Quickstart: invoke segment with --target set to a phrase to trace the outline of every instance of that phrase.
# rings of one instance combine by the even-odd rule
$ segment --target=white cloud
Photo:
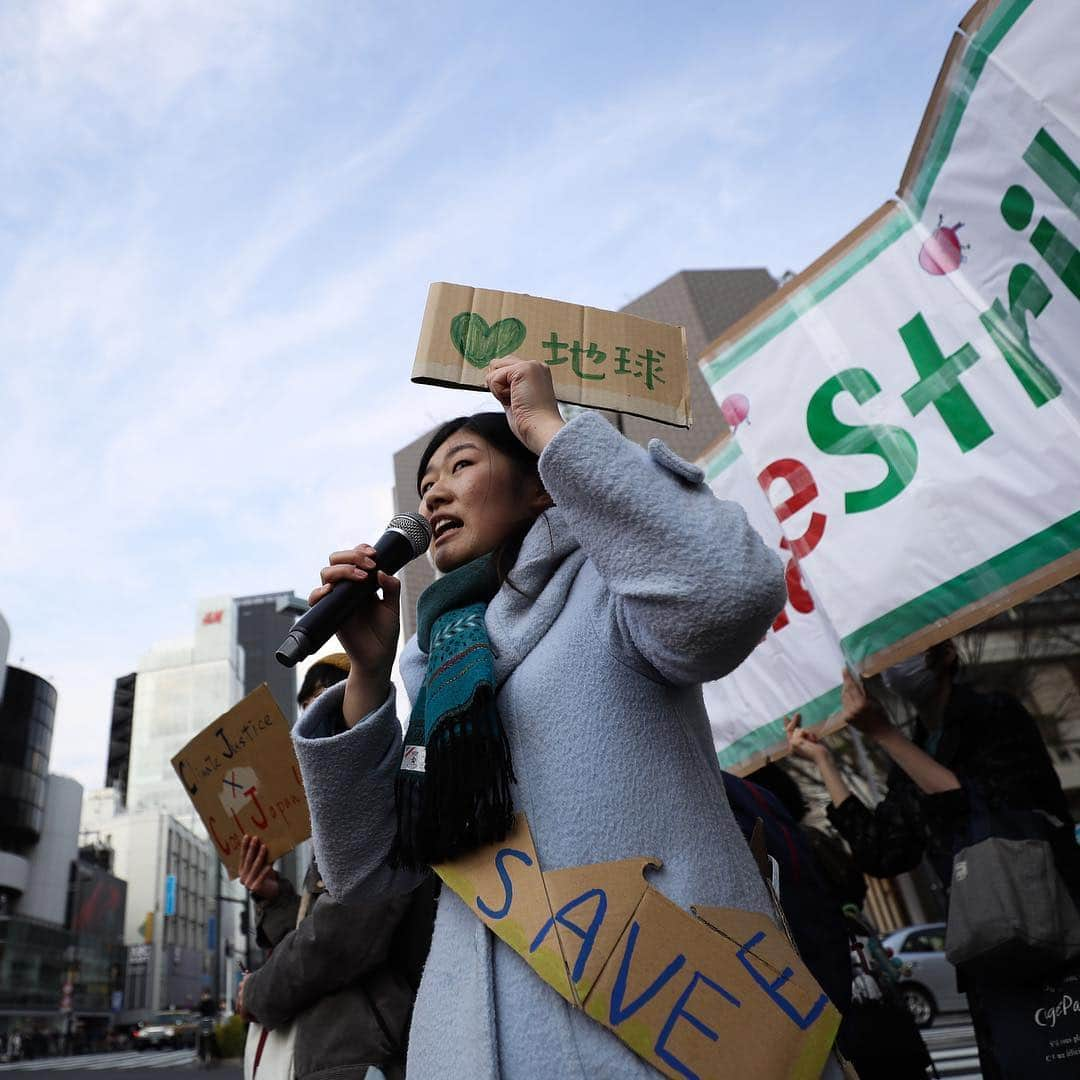
[[[1,27],[13,79],[7,80],[6,101],[28,106],[41,117],[75,106],[81,109],[106,108],[115,117],[140,127],[156,124],[177,99],[205,78],[250,79],[269,61],[268,46],[274,39],[273,8],[237,0],[228,4],[171,0],[140,3],[129,0],[46,0],[40,3],[7,6]]]

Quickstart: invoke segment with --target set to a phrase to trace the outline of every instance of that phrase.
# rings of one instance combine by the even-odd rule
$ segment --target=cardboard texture
[[[231,880],[239,876],[241,839],[246,832],[266,844],[273,862],[311,836],[310,813],[287,723],[265,683],[201,731],[172,758],[172,764],[213,841]]]
[[[1080,66],[1071,61],[1080,46],[1080,22],[1068,0],[980,0],[966,13],[949,45],[894,198],[706,348],[699,364],[733,432],[729,444],[712,447],[701,462],[717,495],[759,486],[747,496],[773,516],[786,567],[788,603],[762,644],[736,672],[705,690],[722,767],[739,772],[785,752],[781,718],[798,710],[806,726],[823,732],[839,705],[839,660],[868,677],[1080,573],[1080,496],[1075,463],[1080,457],[1080,385],[1074,347],[1080,330],[1077,223],[1080,218]]]
[[[692,423],[685,328],[625,314],[530,296],[435,282],[429,290],[411,381],[485,391],[485,370],[494,359],[512,355],[549,364],[558,401],[573,405],[617,411],[685,428]]]
[[[557,935],[540,935],[552,915],[533,841],[524,815],[518,814],[513,832],[498,845],[478,850],[452,863],[435,867],[442,880],[467,902],[477,916],[490,927],[499,926],[499,936],[530,964],[540,977],[571,1004],[575,1002]]]
[[[708,907],[685,912],[646,882],[643,871],[657,860],[641,858],[543,872],[525,816],[519,813],[512,836],[454,863],[436,866],[436,872],[496,935],[517,951],[547,983],[667,1077],[724,1080],[749,1076],[819,1078],[832,1046],[840,1018],[774,922],[751,912]]]

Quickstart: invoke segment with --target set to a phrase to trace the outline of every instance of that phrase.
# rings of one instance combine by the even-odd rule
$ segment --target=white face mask
[[[933,697],[938,687],[938,676],[927,666],[924,654],[918,654],[887,669],[882,673],[882,680],[888,689],[913,705],[917,707],[927,704]]]

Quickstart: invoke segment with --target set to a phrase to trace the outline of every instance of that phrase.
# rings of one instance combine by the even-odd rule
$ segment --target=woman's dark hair
[[[509,459],[523,476],[529,478],[538,477],[538,457],[529,450],[513,432],[504,413],[486,412],[455,418],[444,423],[433,434],[422,455],[418,466],[416,483],[418,495],[423,477],[434,454],[449,437],[459,431],[470,431],[478,435]]]
[[[433,455],[451,436],[460,431],[474,432],[506,457],[523,480],[535,480],[540,483],[537,455],[527,448],[511,429],[504,412],[484,412],[445,421],[433,434],[421,456],[417,471],[416,487],[419,495],[423,478]],[[505,581],[516,560],[525,536],[533,524],[530,520],[506,540],[495,550],[495,565],[500,581]]]
[[[782,804],[796,822],[802,821],[808,811],[808,806],[795,780],[777,764],[770,762],[750,774],[746,779],[770,791]]]

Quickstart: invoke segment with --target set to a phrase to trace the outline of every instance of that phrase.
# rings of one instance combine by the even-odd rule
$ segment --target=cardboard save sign
[[[241,839],[246,832],[266,843],[271,861],[278,859],[311,835],[310,813],[287,723],[265,683],[201,731],[172,758],[172,764],[213,841],[231,879],[239,875]]]
[[[561,402],[642,416],[675,426],[689,427],[692,421],[685,328],[634,316],[530,296],[437,282],[430,287],[412,377],[414,382],[484,390],[485,370],[493,360],[511,355],[547,363],[551,368],[556,395]]]
[[[764,916],[736,909],[698,908],[689,914],[646,883],[642,872],[657,860],[641,858],[543,872],[525,816],[519,813],[513,832],[503,841],[434,868],[445,883],[558,994],[612,1032],[664,1075],[674,1078],[820,1077],[841,1019],[775,924]]]

